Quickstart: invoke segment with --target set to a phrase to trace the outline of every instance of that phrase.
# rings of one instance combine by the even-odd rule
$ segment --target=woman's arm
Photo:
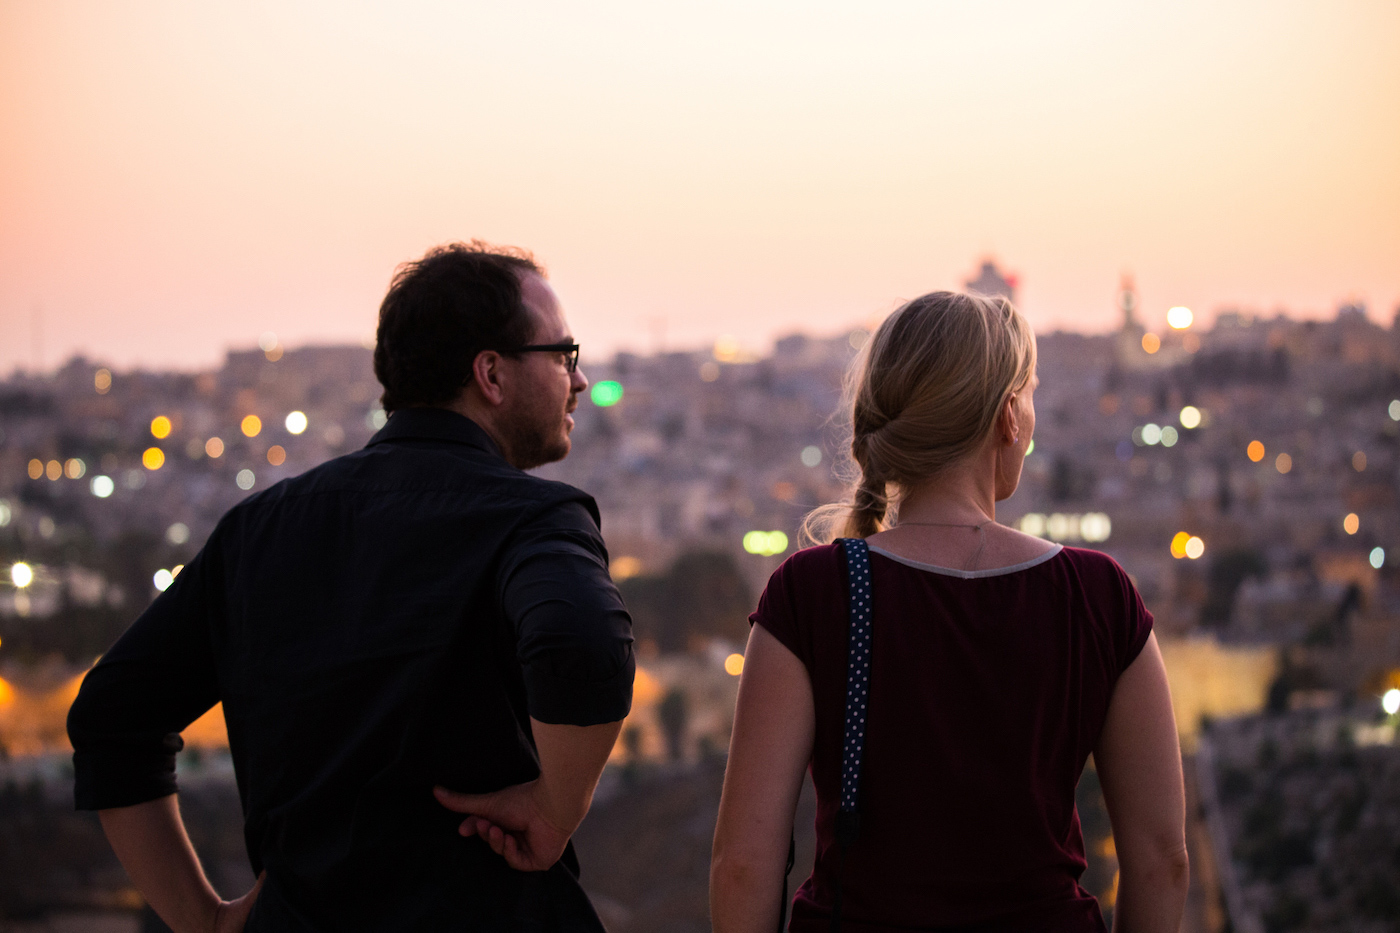
[[[1183,914],[1188,882],[1188,863],[1185,836],[1185,804],[1180,749],[1165,670],[1156,640],[1152,634],[1136,660],[1119,676],[1094,758],[1111,820],[1120,871],[1113,926],[1115,933],[1177,933]]]
[[[803,776],[811,756],[815,727],[812,691],[805,665],[760,624],[752,626],[742,672],[728,762],[713,848],[711,871],[711,919],[715,933],[771,932],[777,924],[785,862]]]

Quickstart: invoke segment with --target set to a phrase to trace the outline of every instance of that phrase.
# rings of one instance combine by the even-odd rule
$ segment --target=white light
[[[381,408],[375,408],[368,413],[366,417],[366,422],[371,429],[378,430],[384,427],[388,419],[387,413]]]
[[[1189,429],[1194,429],[1200,426],[1202,419],[1202,414],[1200,410],[1194,406],[1189,405],[1182,408],[1179,417],[1180,422],[1183,427]]]
[[[1108,540],[1111,534],[1111,520],[1107,514],[1099,512],[1100,513],[1088,513],[1082,516],[1080,523],[1080,534],[1086,542],[1096,543]]]
[[[1142,427],[1141,433],[1143,444],[1150,446],[1155,445],[1161,441],[1162,437],[1162,429],[1156,423],[1150,423]]]
[[[1160,443],[1165,447],[1171,447],[1175,445],[1179,439],[1179,435],[1176,429],[1169,425],[1161,428]]]
[[[1383,711],[1388,715],[1396,715],[1400,710],[1400,689],[1393,688],[1386,691],[1382,696],[1381,703]]]
[[[801,453],[801,462],[809,468],[818,466],[822,460],[822,452],[819,447],[812,445],[804,448]]]
[[[1169,325],[1174,329],[1181,330],[1190,327],[1194,320],[1194,316],[1190,309],[1183,306],[1178,306],[1170,309],[1167,313],[1167,320]]]
[[[1045,537],[1047,520],[1045,515],[1040,513],[1028,513],[1020,519],[1019,527],[1022,532],[1039,537]]]
[[[1373,548],[1369,555],[1369,562],[1374,568],[1378,569],[1382,568],[1385,562],[1385,551],[1380,546]]]
[[[174,576],[168,569],[159,569],[153,576],[153,585],[158,591],[163,592],[173,583]]]
[[[300,435],[308,428],[308,420],[306,415],[300,411],[293,411],[286,416],[285,423],[286,430],[293,435]]]
[[[21,562],[17,562],[11,566],[10,575],[14,586],[22,589],[29,586],[33,581],[34,577],[34,573],[32,569],[27,563]]]
[[[1198,559],[1203,555],[1205,547],[1202,539],[1197,536],[1190,536],[1186,542],[1184,547],[1185,555],[1188,559],[1194,560]]]
[[[10,524],[12,517],[11,509],[7,502],[0,500],[0,527],[4,527]]]
[[[259,336],[259,348],[265,352],[271,351],[279,345],[278,337],[274,332],[268,331]]]
[[[190,534],[189,528],[183,523],[177,522],[168,527],[166,537],[169,542],[174,545],[183,545],[189,540]]]
[[[1396,421],[1400,421],[1400,399],[1390,401],[1388,408],[1389,417]]]
[[[93,478],[90,484],[91,493],[98,498],[106,498],[112,495],[115,489],[115,482],[111,477],[104,475],[98,475]]]
[[[235,479],[237,485],[240,489],[249,490],[254,486],[255,480],[255,476],[252,470],[244,468],[238,472]]]

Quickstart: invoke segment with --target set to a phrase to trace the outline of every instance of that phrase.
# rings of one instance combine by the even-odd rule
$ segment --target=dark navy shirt
[[[464,416],[436,408],[397,411],[368,446],[252,496],[226,514],[200,553],[90,671],[69,715],[80,810],[139,804],[177,791],[173,763],[184,727],[222,701],[245,819],[245,838],[253,870],[269,874],[247,930],[602,930],[578,883],[573,848],[546,873],[514,872],[480,840],[456,834],[461,817],[435,802],[433,785],[479,793],[534,779],[539,771],[528,718],[556,724],[590,725],[620,720],[629,712],[634,668],[630,620],[609,577],[596,504],[576,488],[527,475],[508,464],[485,432]]]

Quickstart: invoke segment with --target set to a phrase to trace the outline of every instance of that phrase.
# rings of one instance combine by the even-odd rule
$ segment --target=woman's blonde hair
[[[846,396],[851,418],[854,492],[849,502],[821,507],[809,515],[802,530],[812,541],[828,541],[839,535],[864,538],[882,530],[892,501],[891,493],[937,476],[975,450],[993,430],[998,413],[1011,395],[1029,383],[1036,366],[1035,338],[1023,316],[1006,299],[939,291],[911,300],[886,318],[863,347],[847,380]]]

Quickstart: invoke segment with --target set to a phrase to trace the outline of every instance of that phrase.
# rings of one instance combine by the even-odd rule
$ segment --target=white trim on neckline
[[[868,545],[869,550],[897,562],[913,568],[962,579],[971,579],[992,577],[1009,574],[1034,567],[1049,560],[1059,554],[1063,549],[1062,545],[1056,544],[1052,549],[1027,561],[1009,566],[984,570],[965,571],[921,562],[895,554],[875,545]]]

